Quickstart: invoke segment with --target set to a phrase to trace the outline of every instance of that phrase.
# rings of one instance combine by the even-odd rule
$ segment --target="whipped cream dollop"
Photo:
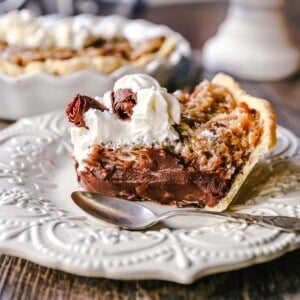
[[[98,17],[87,14],[83,14],[72,17],[64,17],[60,15],[49,15],[36,17],[30,10],[24,9],[23,10],[11,11],[0,16],[0,38],[10,44],[25,47],[70,47],[76,49],[80,49],[93,40],[98,38],[111,39],[119,37],[124,37],[133,43],[147,39],[164,35],[171,35],[171,31],[159,26],[152,26],[150,23],[138,21],[130,22],[125,18],[117,15],[113,15],[108,17]]]
[[[0,17],[0,39],[4,40],[9,44],[23,46],[32,47],[36,47],[42,44],[46,46],[52,45],[53,41],[52,37],[49,37],[48,31],[46,26],[42,26],[39,23],[39,19],[35,19],[31,13],[27,10],[22,10],[20,11],[12,11]]]
[[[106,109],[102,111],[97,109],[92,108],[86,111],[83,116],[86,127],[79,127],[73,126],[71,129],[71,138],[74,145],[74,155],[78,161],[87,157],[91,146],[98,144],[107,145],[114,148],[121,146],[135,145],[152,146],[166,142],[176,144],[180,138],[178,132],[174,129],[174,125],[180,123],[181,114],[180,105],[177,98],[172,95],[153,78],[145,74],[131,74],[123,77],[116,81],[113,91],[106,92],[103,98],[98,97],[94,98],[101,103]],[[113,105],[114,101],[114,95],[125,93],[129,97],[126,101],[135,104],[130,106],[130,115],[123,119],[117,115]],[[122,102],[118,98],[117,103]]]

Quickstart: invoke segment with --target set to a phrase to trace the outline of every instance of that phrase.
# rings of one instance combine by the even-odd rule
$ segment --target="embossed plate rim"
[[[69,168],[71,146],[68,131],[63,113],[59,111],[36,117],[23,119],[0,132],[0,253],[21,257],[41,265],[79,275],[117,279],[159,279],[188,284],[199,278],[207,275],[240,268],[271,260],[300,247],[300,235],[285,233],[252,225],[232,223],[227,221],[217,222],[194,229],[185,229],[169,230],[165,228],[143,232],[132,232],[97,225],[83,215],[80,210],[70,206],[66,208],[54,199],[58,194],[63,200],[66,190],[57,184],[61,172],[65,178],[75,172]],[[263,190],[242,209],[251,209],[261,213],[282,211],[288,215],[296,215],[300,218],[300,207],[293,199],[300,196],[299,181],[296,184],[294,194],[284,194],[287,184],[286,180],[300,180],[300,174],[288,170],[287,175],[283,174],[271,201]],[[275,170],[280,164],[289,162],[299,151],[299,139],[286,129],[279,127],[279,146],[272,152],[273,158],[267,158]],[[66,174],[64,168],[67,160],[69,165]],[[259,236],[253,237],[253,232]],[[281,203],[283,197],[286,201]],[[71,205],[71,200],[66,204]],[[241,209],[237,204],[236,209]]]

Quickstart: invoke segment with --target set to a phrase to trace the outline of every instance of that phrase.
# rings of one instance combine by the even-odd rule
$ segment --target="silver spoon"
[[[171,210],[158,215],[154,214],[151,210],[135,202],[129,201],[114,197],[110,197],[102,194],[80,191],[76,191],[71,194],[71,196],[74,202],[81,208],[88,213],[105,221],[125,229],[134,230],[139,230],[148,228],[167,218],[181,215],[202,214],[202,215],[217,216],[228,219],[235,220],[242,220],[251,223],[258,224],[279,229],[284,231],[291,232],[300,231],[300,219],[291,217],[281,216],[260,216],[247,214],[226,212],[220,212],[208,211],[196,208],[188,209]]]

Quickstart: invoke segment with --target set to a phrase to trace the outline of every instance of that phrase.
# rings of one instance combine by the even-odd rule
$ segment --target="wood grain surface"
[[[300,298],[300,251],[295,251],[280,258],[275,261],[254,266],[245,269],[212,275],[201,279],[190,285],[183,285],[162,281],[147,280],[143,281],[122,281],[99,278],[92,278],[77,276],[39,266],[22,259],[5,256],[0,256],[0,299],[99,299],[103,300],[118,299],[155,299],[171,300],[194,299],[276,299],[295,300]]]

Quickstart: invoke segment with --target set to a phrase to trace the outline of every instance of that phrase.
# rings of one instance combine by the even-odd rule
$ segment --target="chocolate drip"
[[[85,123],[83,116],[83,114],[91,108],[97,109],[102,111],[107,110],[102,104],[93,98],[86,96],[78,94],[77,94],[73,100],[69,104],[66,109],[66,112],[69,122],[73,123],[75,126],[88,128]]]
[[[130,120],[133,112],[133,108],[136,104],[137,102],[137,95],[130,89],[119,89],[116,91],[112,92],[111,98],[112,100],[112,108],[114,113],[119,119],[126,120]]]

